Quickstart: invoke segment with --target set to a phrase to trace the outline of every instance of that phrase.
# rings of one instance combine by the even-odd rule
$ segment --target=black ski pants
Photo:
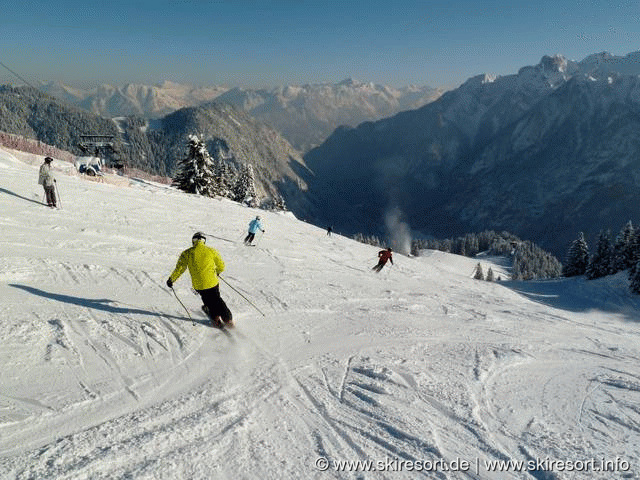
[[[53,185],[49,186],[43,186],[45,194],[46,201],[48,206],[52,207],[56,207],[57,206],[56,197],[55,187],[56,186]]]
[[[249,232],[244,241],[245,244],[251,244],[253,241],[255,237],[255,233],[253,233]]]
[[[383,261],[379,261],[379,263],[375,266],[372,269],[377,272],[380,272],[385,265],[387,263]]]
[[[232,313],[220,296],[219,289],[219,285],[216,285],[215,287],[203,290],[198,290],[204,304],[208,309],[210,316],[214,318],[219,315],[225,323],[232,322]]]

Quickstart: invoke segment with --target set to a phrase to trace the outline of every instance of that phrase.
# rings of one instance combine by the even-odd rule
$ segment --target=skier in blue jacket
[[[255,237],[255,234],[259,231],[265,232],[265,231],[260,221],[260,216],[256,216],[256,218],[249,223],[248,234],[244,241],[245,245],[251,245]]]

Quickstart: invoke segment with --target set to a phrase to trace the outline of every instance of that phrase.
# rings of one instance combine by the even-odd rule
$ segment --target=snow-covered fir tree
[[[273,195],[273,197],[267,200],[262,203],[261,208],[268,210],[281,211],[286,211],[287,207],[286,208],[286,203],[284,199],[281,194],[277,193]]]
[[[590,279],[594,279],[606,276],[610,274],[612,270],[611,264],[613,257],[613,247],[611,243],[611,234],[609,230],[605,231],[601,230],[599,234],[598,240],[595,253],[590,258],[586,271],[586,278]]]
[[[217,155],[213,163],[213,169],[215,177],[217,191],[218,195],[229,198],[234,199],[233,188],[236,180],[237,172],[233,165],[229,163]]]
[[[253,168],[251,164],[246,164],[241,170],[235,185],[234,192],[235,200],[239,202],[244,203],[251,207],[256,207],[259,205],[256,186],[255,183],[255,178]]]
[[[485,280],[491,282],[495,281],[494,280],[494,273],[491,267],[489,267]]]
[[[286,208],[287,209],[285,200],[283,196],[277,193],[274,197],[273,201],[274,209],[278,211],[286,211]]]
[[[635,234],[635,229],[630,219],[625,226],[621,230],[616,238],[613,250],[612,269],[612,273],[614,273],[628,269],[634,266],[633,259],[632,245]]]
[[[640,230],[636,230],[635,234],[633,237],[630,247],[630,256],[632,265],[629,272],[629,279],[632,285],[634,280],[640,273],[638,271],[640,268]],[[631,284],[631,290],[635,293],[640,293],[634,291]]]
[[[435,249],[446,252],[462,255],[468,255],[486,251],[495,255],[502,255],[511,257],[513,262],[511,278],[515,280],[526,280],[559,277],[562,273],[562,264],[552,255],[531,242],[522,240],[508,232],[485,231],[478,234],[473,233],[453,239],[421,239],[412,241],[412,254],[419,255],[422,249]]]
[[[630,285],[629,287],[631,291],[636,294],[640,294],[640,261],[638,261],[631,270],[629,275]]]
[[[588,246],[584,237],[584,233],[580,232],[577,239],[573,241],[568,251],[566,265],[565,263],[563,274],[567,277],[576,276],[585,274],[587,266],[589,262],[589,253]]]
[[[188,137],[188,151],[186,157],[177,164],[177,171],[172,184],[185,192],[213,197],[218,193],[215,174],[213,167],[213,162],[203,141],[199,139],[195,134]]]
[[[479,262],[475,268],[475,273],[473,278],[479,280],[484,280],[484,275],[482,267],[480,263]]]
[[[519,262],[514,261],[513,263],[512,270],[512,279],[516,280],[523,279],[524,276],[522,270],[522,264]]]
[[[379,237],[371,235],[365,235],[361,233],[356,233],[352,238],[358,242],[378,247],[383,247],[384,243]]]

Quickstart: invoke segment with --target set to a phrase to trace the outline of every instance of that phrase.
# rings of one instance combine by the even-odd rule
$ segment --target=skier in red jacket
[[[385,265],[387,261],[390,261],[393,266],[392,251],[390,247],[385,250],[381,250],[378,254],[379,260],[378,264],[371,269],[375,270],[378,274]]]

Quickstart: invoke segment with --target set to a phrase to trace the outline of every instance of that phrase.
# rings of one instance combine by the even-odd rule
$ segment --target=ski
[[[209,314],[207,307],[203,304],[201,308],[203,312],[204,312],[208,319],[211,326],[220,330],[225,330],[229,328],[233,328],[233,321],[226,323],[221,320],[219,320],[212,318]]]

